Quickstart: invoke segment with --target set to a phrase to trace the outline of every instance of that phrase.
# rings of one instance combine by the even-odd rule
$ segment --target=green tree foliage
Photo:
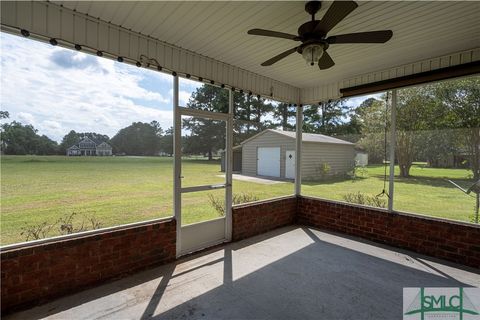
[[[212,160],[214,153],[225,148],[225,141],[226,127],[224,122],[200,117],[184,117],[182,120],[182,153],[187,155],[200,154],[207,155],[209,160]],[[224,113],[228,112],[228,91],[212,86],[204,85],[196,90],[191,96],[187,105],[188,108],[213,112],[220,112]]]
[[[273,112],[274,108],[273,104],[264,99],[251,95],[235,92],[233,97],[234,99],[234,144],[237,145],[246,139],[261,131],[275,126],[272,119],[266,117]],[[184,129],[183,140],[183,154],[202,154],[207,155],[209,159],[212,159],[214,153],[221,151],[225,148],[225,136],[226,130],[225,123],[221,121],[216,121],[199,117],[185,117],[182,122],[182,128]],[[204,85],[193,93],[187,105],[188,108],[214,112],[228,113],[229,95],[227,90],[212,86]]]
[[[151,123],[135,122],[129,126],[120,130],[110,141],[115,153],[124,153],[128,155],[150,156],[159,154],[160,148],[160,138],[159,133],[163,132],[156,121]]]
[[[2,124],[1,140],[2,150],[5,154],[22,155],[30,154],[35,155],[52,155],[57,153],[58,146],[56,142],[43,135],[41,136],[37,134],[37,130],[31,125],[24,125],[16,121],[12,121],[14,122]]]
[[[440,123],[442,126],[455,129],[462,127],[463,131],[456,135],[461,146],[459,147],[470,157],[470,165],[475,179],[480,179],[480,77],[475,77],[463,78],[458,80],[439,83],[434,88],[434,96],[441,108],[445,110],[445,115]]]
[[[234,97],[235,114],[234,117],[234,145],[238,145],[243,141],[266,129],[275,127],[278,125],[273,122],[278,119],[273,113],[277,108],[270,102],[260,97],[250,95],[246,95],[235,92]]]
[[[472,170],[474,178],[479,179],[480,173],[480,77],[471,77],[403,89],[398,91],[397,115],[397,141],[396,150],[401,177],[408,177],[410,167],[413,161],[427,160],[431,166],[441,165],[441,160],[457,154],[465,154],[469,160],[468,167]]]
[[[348,112],[348,108],[346,105],[344,100],[329,100],[329,101],[321,103],[317,105],[312,105],[304,109],[303,131],[310,133],[319,133],[329,135],[335,135],[342,134],[342,130],[345,125],[345,120]]]
[[[274,123],[283,130],[287,131],[291,131],[295,129],[296,107],[285,103],[279,103],[273,110],[274,119],[278,122]]]
[[[0,109],[0,119],[5,119],[9,118],[9,112],[7,111],[1,111]]]
[[[401,89],[397,91],[396,130],[396,144],[395,149],[396,157],[400,170],[400,177],[410,177],[410,169],[414,161],[427,161],[430,166],[441,166],[450,165],[454,155],[464,154],[468,159],[466,166],[471,169],[476,180],[480,177],[480,77],[471,77]],[[385,125],[389,126],[390,110],[387,109],[383,100],[366,99],[357,109],[351,117],[351,121],[355,120],[360,127],[362,137],[358,144],[369,153],[369,162],[374,163],[380,162],[383,158],[384,149],[383,145],[384,139],[383,129]]]
[[[361,138],[358,142],[358,146],[362,149],[368,152],[369,163],[382,163],[385,159],[385,133],[386,119],[388,112],[385,105],[385,101],[373,98],[369,98],[361,103],[361,105],[355,109],[353,118],[355,122],[360,128]]]
[[[161,137],[160,140],[160,152],[170,156],[174,155],[173,154],[173,127],[171,127],[167,129]]]
[[[400,171],[400,177],[410,177],[410,169],[413,163],[418,157],[420,153],[423,139],[419,133],[426,130],[432,129],[433,125],[437,120],[436,118],[442,118],[442,116],[436,114],[436,107],[434,98],[431,94],[431,86],[419,86],[399,90],[397,95],[396,140],[396,146],[395,151]]]

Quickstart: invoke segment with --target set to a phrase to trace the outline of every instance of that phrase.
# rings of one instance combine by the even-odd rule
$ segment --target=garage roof
[[[329,144],[354,145],[353,143],[336,138],[320,134],[302,133],[302,141],[307,142],[320,143]],[[243,141],[241,144],[242,145],[249,141],[253,140],[264,134],[268,132],[272,132],[277,134],[282,135],[295,140],[296,136],[296,132],[291,131],[287,131],[272,129],[267,129]]]

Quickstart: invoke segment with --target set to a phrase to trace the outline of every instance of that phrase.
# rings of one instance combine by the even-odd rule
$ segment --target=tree
[[[150,123],[134,122],[129,126],[120,130],[110,141],[116,153],[124,153],[130,155],[148,156],[157,155],[160,150],[160,137],[157,133],[161,132],[161,128],[155,126]]]
[[[480,179],[480,77],[477,76],[450,81],[442,82],[436,85],[434,89],[434,95],[438,103],[446,112],[441,124],[443,127],[464,129],[462,133],[458,135],[461,146],[469,156],[470,160],[470,166],[473,173],[474,179]]]
[[[160,138],[160,152],[162,152],[168,155],[172,156],[173,154],[173,127],[168,128],[170,129],[165,130],[165,131],[164,135]]]
[[[278,121],[276,124],[282,128],[282,130],[294,130],[295,126],[295,121],[292,125],[292,123],[288,121],[291,119],[296,119],[296,107],[290,105],[285,103],[279,103],[274,109],[273,113],[274,117],[274,119]]]
[[[430,129],[433,120],[434,112],[434,101],[432,98],[429,86],[419,86],[398,90],[397,95],[396,122],[396,145],[395,152],[399,167],[401,177],[410,177],[410,169],[419,152],[422,139],[418,133],[421,131]]]
[[[187,133],[182,137],[183,143],[182,153],[186,154],[203,154],[207,155],[209,160],[213,160],[213,154],[219,150],[225,148],[225,143],[226,125],[223,121],[213,120],[201,117],[187,117],[182,120],[182,131]],[[193,92],[187,104],[187,108],[213,112],[228,112],[228,92],[220,88],[207,85],[203,85]]]
[[[0,111],[0,119],[5,119],[9,118],[9,112],[7,111]]]
[[[163,134],[163,129],[161,127],[159,122],[155,120],[154,120],[150,122],[150,124],[154,129],[157,136],[157,137],[161,137]]]
[[[37,134],[37,149],[36,154],[39,155],[54,155],[58,154],[59,148],[58,144],[54,141],[49,138],[45,135],[39,136]]]
[[[369,163],[383,163],[385,159],[385,136],[386,116],[388,114],[384,101],[373,98],[370,98],[362,102],[360,106],[356,108],[354,113],[355,121],[360,125],[361,137],[357,145],[368,152]]]
[[[47,155],[56,154],[58,146],[56,142],[51,140],[46,135],[39,136],[36,129],[31,125],[23,125],[16,121],[12,121],[14,122],[2,124],[2,129],[1,140],[2,150],[5,154],[20,155],[34,154],[35,155]]]
[[[344,100],[329,100],[329,101],[314,105],[304,108],[303,132],[318,133],[329,135],[339,134],[340,133],[338,129],[345,125],[345,120],[348,110]]]
[[[233,131],[234,129],[234,145],[238,145],[245,140],[262,131],[269,128],[273,128],[277,126],[274,122],[275,115],[274,113],[277,109],[274,104],[260,97],[251,95],[246,95],[236,92],[234,95],[234,111],[235,109]]]

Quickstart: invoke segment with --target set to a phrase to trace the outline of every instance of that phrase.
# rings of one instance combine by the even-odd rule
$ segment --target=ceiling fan
[[[335,63],[327,52],[327,50],[331,44],[370,43],[384,43],[391,39],[393,32],[388,30],[363,32],[329,36],[327,37],[328,32],[349,15],[354,10],[359,6],[353,1],[334,1],[321,20],[315,20],[315,15],[321,8],[321,1],[310,1],[305,4],[305,11],[312,16],[311,20],[301,25],[298,29],[298,35],[291,34],[262,29],[250,29],[247,34],[287,39],[301,42],[300,45],[281,53],[274,57],[262,63],[261,66],[270,66],[282,59],[295,52],[302,54],[303,58],[312,66],[318,63],[320,70],[331,68]]]

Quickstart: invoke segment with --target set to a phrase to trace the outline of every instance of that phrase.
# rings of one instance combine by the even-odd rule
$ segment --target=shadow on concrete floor
[[[288,227],[239,242],[230,244],[187,257],[169,265],[139,274],[41,306],[13,316],[12,318],[30,319],[48,317],[55,318],[82,319],[108,318],[115,319],[374,319],[402,319],[402,293],[404,287],[459,287],[478,286],[480,281],[476,270],[351,237],[300,227]]]

